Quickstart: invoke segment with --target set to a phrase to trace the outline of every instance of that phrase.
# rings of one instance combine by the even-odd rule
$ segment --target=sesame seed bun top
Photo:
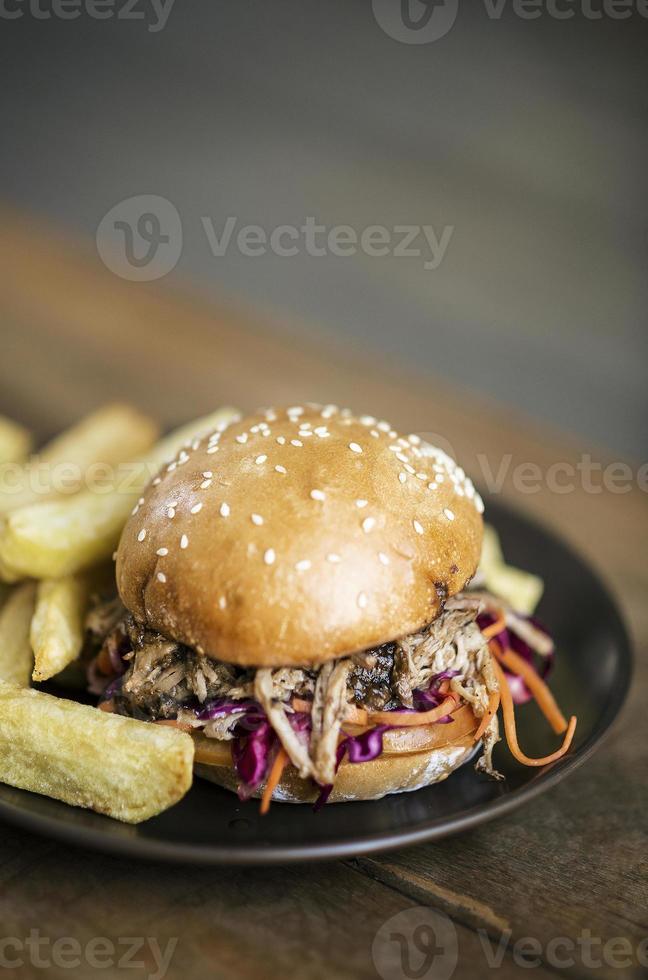
[[[404,439],[385,422],[333,407],[310,406],[262,411],[188,445],[150,484],[124,529],[117,553],[117,583],[123,602],[138,620],[169,637],[228,662],[253,666],[315,665],[414,632],[439,615],[444,598],[461,590],[476,570],[481,550],[483,505],[471,482],[448,455],[413,436]]]

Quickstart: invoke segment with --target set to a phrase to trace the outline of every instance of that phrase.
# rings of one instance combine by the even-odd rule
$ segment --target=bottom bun
[[[338,771],[328,803],[379,799],[389,794],[416,790],[443,780],[472,756],[478,748],[472,737],[468,736],[441,747],[430,750],[403,754],[383,755],[369,762],[351,764],[344,761]],[[321,790],[311,781],[300,778],[295,768],[290,765],[285,769],[281,779],[272,796],[273,801],[296,803],[315,802]],[[219,764],[195,763],[194,770],[197,775],[236,793],[238,781],[232,764]],[[263,791],[263,785],[253,795],[260,798]]]

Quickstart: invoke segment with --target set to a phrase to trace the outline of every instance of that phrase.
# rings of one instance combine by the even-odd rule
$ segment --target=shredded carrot
[[[480,630],[483,637],[487,640],[489,640],[501,633],[506,627],[506,623],[504,613],[500,610],[498,610],[496,621]]]
[[[497,659],[493,664],[500,686],[501,703],[504,721],[505,735],[510,752],[517,761],[528,766],[542,766],[555,761],[563,756],[568,750],[572,742],[577,720],[575,716],[571,716],[561,747],[553,753],[542,758],[533,759],[525,755],[520,749],[517,738],[513,701],[503,670]]]
[[[99,703],[98,706],[99,710],[109,713],[113,713],[115,709],[114,699],[112,699]]]
[[[192,726],[178,722],[177,720],[170,719],[166,720],[157,720],[155,723],[158,725],[175,728],[181,731],[188,732],[192,732],[193,730]]]
[[[297,698],[293,698],[291,703],[294,710],[299,712],[306,713],[310,714],[312,710],[312,702],[304,700]]]
[[[508,668],[515,674],[520,676],[531,691],[542,712],[556,734],[563,734],[567,729],[568,723],[557,704],[549,688],[538,675],[530,664],[512,650],[508,649],[503,650],[497,640],[491,640],[490,645],[491,650],[499,662]]]
[[[493,717],[497,711],[500,703],[500,696],[499,692],[492,692],[489,697],[488,708],[482,717],[474,736],[475,741],[479,741],[488,727]]]
[[[106,646],[103,646],[96,660],[96,666],[101,674],[108,676],[114,673],[114,668],[112,664],[108,650]]]
[[[265,788],[263,792],[260,808],[260,813],[263,815],[267,813],[270,807],[273,792],[280,780],[284,769],[288,761],[288,756],[284,748],[280,747],[277,755],[272,765]]]
[[[366,725],[386,724],[401,727],[410,727],[435,723],[441,718],[451,713],[459,701],[459,695],[450,692],[441,704],[434,708],[424,712],[375,711],[368,711],[348,706],[345,719],[353,724]]]

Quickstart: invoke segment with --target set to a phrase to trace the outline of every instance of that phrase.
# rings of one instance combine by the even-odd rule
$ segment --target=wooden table
[[[629,940],[633,949],[648,935],[648,772],[646,691],[648,515],[645,492],[556,492],[519,493],[513,474],[518,463],[537,463],[544,475],[555,461],[576,465],[583,447],[433,378],[404,374],[374,360],[368,351],[307,343],[294,325],[262,324],[243,313],[209,308],[185,293],[122,281],[105,270],[96,258],[6,213],[0,234],[0,330],[0,411],[25,421],[44,437],[108,398],[128,398],[170,424],[204,412],[225,401],[249,410],[257,405],[310,399],[346,403],[388,418],[407,431],[442,433],[467,470],[479,478],[511,459],[500,491],[506,499],[556,528],[604,574],[627,614],[638,652],[636,679],[628,706],[602,750],[570,779],[514,814],[460,837],[383,856],[318,866],[265,870],[197,869],[138,864],[71,849],[5,826],[0,843],[0,937],[26,937],[32,927],[53,938],[156,936],[163,945],[170,936],[179,939],[167,977],[375,977],[370,945],[380,925],[397,912],[422,904],[450,916],[458,931],[458,979],[487,975],[484,934],[509,941],[497,976],[504,978],[523,972],[513,955],[513,943],[525,936],[540,942],[543,962],[531,976],[559,973],[613,977],[646,975],[636,967],[591,969],[579,954],[571,971],[557,963],[547,944],[558,937]],[[49,976],[88,977],[88,968],[51,968]],[[18,976],[43,976],[43,970],[25,964]],[[134,977],[155,971],[150,954],[143,969],[131,972]],[[123,969],[96,970],[103,977],[123,976]]]

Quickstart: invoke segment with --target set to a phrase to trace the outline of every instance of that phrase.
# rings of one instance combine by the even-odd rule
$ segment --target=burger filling
[[[265,779],[272,756],[281,749],[303,778],[310,778],[323,787],[332,785],[340,758],[340,744],[349,737],[349,728],[364,730],[354,741],[364,740],[353,752],[362,762],[381,753],[383,732],[402,723],[416,724],[419,714],[425,724],[433,715],[435,724],[452,724],[452,708],[469,704],[477,721],[485,716],[498,684],[487,639],[483,636],[484,595],[465,591],[447,600],[442,614],[422,631],[315,668],[248,669],[219,661],[142,626],[115,600],[95,606],[87,623],[99,652],[89,665],[92,690],[100,694],[105,709],[144,720],[169,723],[215,740],[232,742],[232,757],[241,779],[243,793],[255,791],[254,779]],[[482,734],[485,750],[477,766],[495,776],[490,753],[499,737],[497,717],[494,713]],[[265,767],[253,765],[256,756],[264,756]],[[538,630],[524,621],[533,634]]]

